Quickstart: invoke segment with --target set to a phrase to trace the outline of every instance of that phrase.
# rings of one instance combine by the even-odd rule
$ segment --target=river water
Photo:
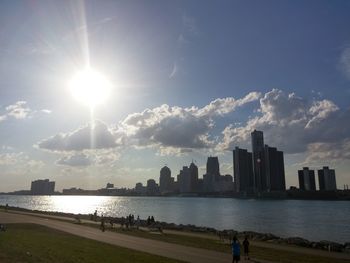
[[[96,210],[106,216],[125,216],[131,213],[144,219],[152,215],[159,221],[180,224],[191,224],[216,228],[221,230],[226,229],[233,229],[241,231],[254,231],[264,233],[271,233],[283,237],[299,236],[314,241],[327,240],[344,243],[350,241],[350,201],[316,201],[294,200],[267,200],[219,198],[175,197],[142,197],[76,196],[24,196],[2,195],[0,199],[0,204],[14,206],[29,209],[45,211],[54,211],[72,213],[91,214]]]

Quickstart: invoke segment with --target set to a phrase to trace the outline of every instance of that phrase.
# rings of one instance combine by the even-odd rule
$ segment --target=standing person
[[[240,260],[240,246],[239,242],[235,236],[233,239],[232,246],[232,250],[233,258],[232,263],[238,263]]]
[[[247,236],[245,236],[245,238],[243,242],[244,254],[245,259],[249,259],[247,260],[251,259],[249,257],[249,242]]]
[[[140,218],[138,214],[136,222],[137,228],[138,230],[140,226]]]
[[[94,220],[96,223],[97,219],[97,210],[95,210],[94,215]]]
[[[105,220],[103,216],[103,214],[101,218],[101,223],[100,227],[102,232],[105,232]]]

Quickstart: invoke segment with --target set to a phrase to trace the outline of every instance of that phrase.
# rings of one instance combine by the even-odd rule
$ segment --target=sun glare
[[[71,80],[69,84],[71,92],[74,98],[81,103],[93,108],[97,105],[102,103],[106,101],[110,94],[111,90],[111,84],[105,76],[96,71],[92,69],[88,68],[77,73]]]

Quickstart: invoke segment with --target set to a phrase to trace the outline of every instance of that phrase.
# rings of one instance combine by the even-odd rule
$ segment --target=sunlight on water
[[[121,217],[130,214],[138,215],[144,219],[153,215],[157,220],[172,223],[193,224],[199,226],[213,227],[217,229],[233,229],[241,231],[247,230],[265,233],[272,233],[281,237],[298,236],[311,240],[331,240],[341,242],[348,242],[350,235],[350,207],[346,201],[311,201],[289,200],[244,200],[225,198],[183,198],[171,197],[167,198],[153,197],[79,196],[5,196],[0,196],[0,204],[4,206],[7,202],[10,206],[26,208],[31,210],[52,211],[79,214],[93,214],[96,209],[99,215]]]

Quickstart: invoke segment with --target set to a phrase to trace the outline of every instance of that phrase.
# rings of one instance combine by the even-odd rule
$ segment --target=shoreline
[[[288,237],[284,238],[270,233],[261,233],[253,231],[237,231],[232,229],[222,230],[222,231],[209,227],[202,227],[190,224],[179,224],[156,221],[154,226],[159,229],[176,231],[184,233],[190,233],[206,235],[211,235],[212,237],[216,237],[221,240],[231,240],[235,235],[239,239],[243,239],[246,235],[249,240],[269,243],[281,245],[287,245],[326,251],[335,252],[350,253],[350,242],[340,243],[327,240],[317,241],[312,241],[299,237]],[[46,211],[34,210],[18,207],[10,207],[9,205],[8,210],[37,214],[39,216],[55,216],[68,218],[78,220],[76,221],[85,220],[95,222],[92,218],[93,214],[80,214],[68,213],[53,211]],[[113,223],[120,224],[122,223],[123,218],[119,217],[104,217],[107,221],[107,224],[112,219]],[[140,227],[148,227],[145,219],[140,219]],[[0,205],[0,209],[6,210],[6,206]],[[97,215],[97,222],[100,222],[101,217]]]
[[[159,194],[151,195],[145,195],[132,193],[128,194],[109,194],[104,192],[102,193],[97,190],[86,190],[87,193],[82,192],[77,194],[65,194],[60,192],[56,192],[49,196],[103,196],[134,197],[163,197],[167,198],[171,197],[200,198],[226,198],[241,199],[270,200],[296,200],[319,201],[350,201],[350,190],[323,191],[310,191],[292,190],[280,191],[268,192],[264,192],[257,194],[239,194],[231,192],[223,193],[190,193],[178,194],[176,193],[163,195]],[[37,196],[31,194],[30,191],[26,191],[12,192],[5,193],[1,191],[0,196],[10,196],[14,195],[21,196]]]

